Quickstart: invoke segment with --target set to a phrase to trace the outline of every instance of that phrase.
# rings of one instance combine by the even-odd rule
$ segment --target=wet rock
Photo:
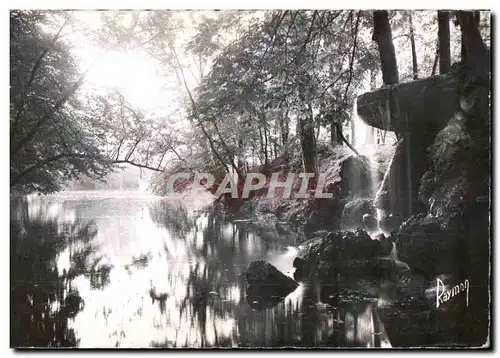
[[[340,186],[343,197],[352,196],[350,197],[359,196],[367,196],[371,195],[371,189],[372,183],[370,163],[369,159],[364,156],[348,156],[340,165],[340,177],[341,179]],[[379,173],[380,179],[384,173]]]
[[[342,203],[337,200],[333,199],[324,199],[323,201],[317,200],[314,209],[310,213],[304,226],[304,232],[309,233],[314,232],[320,230],[338,230],[340,227],[340,219],[343,207]]]
[[[351,200],[345,204],[342,214],[341,225],[341,229],[344,230],[363,229],[365,226],[363,221],[363,217],[366,213],[375,217],[375,208],[373,205],[373,199],[365,198],[356,198]]]
[[[411,276],[411,271],[410,266],[406,263],[402,261],[395,259],[391,257],[381,257],[374,259],[373,264],[374,276],[380,279],[394,282],[402,284],[407,284]]]
[[[489,201],[482,202],[479,198],[490,193],[489,184],[490,174],[488,132],[484,127],[474,127],[483,120],[488,121],[490,115],[486,112],[466,117],[458,114],[449,119],[448,124],[437,134],[433,143],[428,148],[429,165],[419,184],[419,198],[428,208],[428,213],[413,216],[408,220],[392,235],[397,243],[399,256],[411,265],[412,270],[421,271],[428,279],[444,273],[475,275],[480,280],[488,276],[489,248]]]
[[[303,259],[299,257],[296,257],[293,262],[293,267],[296,269],[294,273],[294,279],[296,280],[300,280],[303,276],[304,278],[304,270],[306,263],[307,262]]]
[[[407,269],[403,270],[401,265],[396,265],[391,258],[382,257],[383,252],[381,240],[372,240],[364,230],[358,230],[354,232],[331,232],[326,237],[319,239],[317,238],[303,244],[307,245],[304,255],[293,262],[296,269],[296,279],[310,279],[317,280],[322,284],[337,284],[341,281],[348,282],[353,282],[363,279],[373,279],[377,280],[390,279],[397,281],[400,275],[408,276]],[[405,271],[404,274],[398,271]]]
[[[399,229],[393,233],[392,237],[396,242],[399,257],[410,265],[413,271],[422,273],[428,279],[444,273],[454,274],[458,273],[476,277],[481,280],[488,276],[489,254],[488,204],[464,204],[460,212],[454,212],[444,217],[421,214],[414,216],[401,225]]]
[[[387,233],[390,233],[401,225],[403,220],[399,217],[391,214],[390,215],[383,218],[379,221],[379,226],[381,230]]]
[[[376,240],[380,241],[380,245],[381,255],[389,255],[392,251],[394,247],[394,243],[392,239],[388,237],[387,237],[382,233],[378,233],[375,237]]]
[[[261,260],[251,262],[246,274],[246,278],[249,285],[247,289],[247,298],[250,305],[255,308],[263,308],[272,306],[276,304],[297,288],[298,284],[291,278],[279,271],[276,267],[269,263]]]
[[[427,217],[423,214],[414,216],[402,224],[400,228],[392,235],[395,239],[399,257],[410,265],[414,271],[422,274],[427,278],[435,276],[441,272],[446,272],[453,269],[454,261],[459,258],[455,255],[448,254],[454,251],[457,239],[456,232],[444,230],[435,218]]]
[[[363,217],[363,223],[366,230],[366,231],[371,232],[373,232],[377,230],[378,229],[378,225],[377,220],[373,215],[368,214],[364,214]]]
[[[405,135],[403,139],[398,142],[394,156],[375,199],[375,206],[387,212],[403,218],[407,218],[417,212],[422,211],[422,206],[418,199],[418,195],[421,178],[428,168],[429,162],[427,148],[432,142],[437,133],[435,128],[427,128],[423,127],[421,131]]]

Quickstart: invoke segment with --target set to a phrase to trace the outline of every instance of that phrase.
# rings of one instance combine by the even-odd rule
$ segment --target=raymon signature
[[[436,285],[437,283],[436,292],[436,308],[439,308],[440,304],[442,304],[447,301],[465,291],[466,293],[466,305],[468,308],[469,298],[469,290],[470,284],[468,279],[466,279],[462,282],[459,283],[447,290],[445,284],[438,278],[436,278]]]

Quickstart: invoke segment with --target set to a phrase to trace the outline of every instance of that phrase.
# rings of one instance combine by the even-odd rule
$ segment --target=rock
[[[488,276],[489,250],[489,212],[488,201],[482,203],[476,198],[489,191],[487,182],[489,175],[487,167],[481,167],[481,160],[488,156],[487,148],[482,148],[480,138],[471,139],[471,134],[463,118],[457,116],[449,120],[447,126],[437,135],[434,143],[429,148],[431,168],[422,176],[418,198],[428,206],[428,213],[415,215],[408,220],[392,235],[397,243],[399,256],[411,266],[413,271],[420,272],[428,279],[444,273],[474,276],[481,280]]]
[[[399,141],[393,158],[379,190],[376,196],[374,205],[388,213],[405,218],[422,211],[422,204],[418,199],[418,195],[420,184],[420,180],[427,169],[429,162],[427,150],[436,134],[435,130],[426,131],[425,129],[418,133],[407,134],[405,138]]]
[[[341,213],[344,205],[337,200],[334,199],[330,200],[325,200],[321,203],[318,199],[314,205],[314,209],[310,213],[304,226],[304,231],[307,233],[311,233],[320,230],[338,230],[340,227],[340,223]]]
[[[364,230],[358,230],[354,232],[330,232],[326,238],[316,239],[307,243],[308,246],[304,255],[294,261],[294,265],[297,269],[296,279],[317,279],[323,285],[339,284],[339,279],[346,282],[355,282],[361,279],[377,280],[390,279],[397,281],[400,276],[408,276],[406,264],[404,270],[402,265],[396,265],[390,257],[385,258],[381,255],[387,253],[382,250],[382,243],[378,240],[372,240]],[[392,262],[391,266],[387,262]]]
[[[253,307],[260,308],[269,307],[276,304],[297,288],[298,284],[291,278],[285,275],[274,266],[271,264],[262,260],[258,260],[251,263],[247,271],[246,276],[249,286],[247,289],[247,296],[249,304]]]
[[[376,235],[375,239],[379,240],[381,244],[381,255],[389,255],[392,251],[394,247],[394,243],[393,240],[387,237],[382,233],[380,233]]]
[[[425,79],[390,86],[366,93],[358,97],[357,104],[358,115],[368,125],[381,129],[400,132],[400,133],[417,130],[423,126],[429,125],[430,120],[434,127],[442,127],[446,124],[446,120],[455,114],[459,100],[459,90],[460,78],[455,72],[444,75],[433,76]]]
[[[375,217],[375,208],[373,204],[373,199],[365,198],[356,198],[351,200],[345,205],[342,213],[341,224],[340,228],[344,230],[363,229],[365,226],[363,221],[363,217],[366,213]]]
[[[304,277],[304,268],[306,263],[305,260],[299,257],[296,257],[293,262],[293,267],[297,269],[295,270],[294,274],[294,278],[295,280],[299,280]]]
[[[402,284],[407,284],[411,276],[411,271],[410,266],[406,263],[390,257],[380,257],[373,260],[373,271],[374,276],[380,279],[394,282]]]
[[[246,275],[247,281],[250,285],[255,284],[266,284],[277,285],[292,286],[296,287],[297,284],[289,277],[280,272],[276,267],[269,263],[262,260],[252,261],[247,270]]]
[[[366,230],[366,231],[371,232],[378,230],[378,226],[377,219],[372,215],[368,214],[364,214],[363,217],[363,223]]]
[[[370,196],[371,194],[372,183],[370,163],[369,159],[363,156],[358,157],[353,155],[344,159],[340,165],[340,172],[339,174],[341,179],[340,186],[341,192],[343,197],[351,196],[352,197],[358,196],[363,197]],[[380,179],[384,173],[379,173]]]
[[[387,233],[390,233],[401,225],[402,221],[403,220],[399,217],[391,214],[390,215],[381,219],[378,224],[381,230]]]
[[[449,274],[459,273],[471,276],[485,276],[481,280],[488,276],[489,238],[487,226],[487,208],[482,208],[473,214],[469,209],[454,215],[455,225],[444,226],[442,218],[421,214],[414,216],[401,225],[392,235],[396,243],[398,256],[412,267],[412,271],[421,273],[428,279],[444,273]],[[472,226],[468,227],[467,222],[471,222]],[[474,214],[480,216],[474,218]],[[484,215],[484,218],[479,217]]]

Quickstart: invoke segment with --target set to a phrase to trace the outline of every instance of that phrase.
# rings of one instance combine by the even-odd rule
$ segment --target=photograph
[[[491,10],[268,9],[10,9],[9,14],[9,70],[10,219],[9,302],[10,351],[49,349],[252,350],[492,350],[492,257],[492,85]]]

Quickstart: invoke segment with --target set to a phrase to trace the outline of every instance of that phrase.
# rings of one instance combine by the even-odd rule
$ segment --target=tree
[[[67,180],[78,178],[83,175],[95,178],[101,178],[110,170],[111,164],[100,152],[96,145],[96,140],[88,123],[89,114],[85,112],[81,101],[77,100],[74,96],[83,81],[84,75],[79,73],[69,48],[60,38],[61,32],[70,20],[67,16],[58,33],[52,37],[41,30],[39,24],[49,24],[59,18],[52,13],[33,11],[11,11],[10,16],[10,85],[10,186],[12,190],[27,193],[35,191],[44,193],[58,191]]]
[[[451,65],[450,42],[450,16],[449,11],[438,10],[438,38],[439,68],[439,73],[442,74],[449,72]]]
[[[373,11],[373,40],[377,43],[379,50],[383,79],[383,83],[386,85],[399,83],[399,77],[396,56],[392,36],[391,28],[387,11],[383,10],[384,11]]]
[[[412,60],[413,78],[414,80],[418,79],[418,64],[416,51],[415,38],[415,30],[412,18],[412,16],[411,12],[408,12],[408,18],[410,30],[410,37],[409,35],[410,40],[412,56]]]
[[[481,35],[477,21],[477,15],[470,11],[457,11],[456,13],[457,19],[461,29],[462,39],[462,63],[481,63],[489,58],[488,52]]]

